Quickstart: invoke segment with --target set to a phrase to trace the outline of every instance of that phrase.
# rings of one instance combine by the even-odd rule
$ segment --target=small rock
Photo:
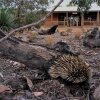
[[[37,97],[43,95],[43,92],[33,92],[33,94]]]

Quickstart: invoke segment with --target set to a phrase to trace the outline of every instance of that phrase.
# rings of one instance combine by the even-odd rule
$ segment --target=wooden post
[[[84,26],[84,14],[81,14],[81,26]]]
[[[53,14],[52,12],[51,19],[51,26],[53,23]]]
[[[64,18],[64,28],[66,24],[66,15]]]
[[[97,26],[99,26],[99,20],[100,22],[99,17],[100,19],[99,11],[97,13]]]
[[[65,15],[64,20],[64,28],[66,25],[66,19],[67,15]]]
[[[76,25],[78,28],[78,15],[76,18]]]
[[[68,12],[66,12],[66,16],[67,28],[68,26]]]
[[[59,25],[59,18],[58,20],[59,13],[57,13],[57,25]]]

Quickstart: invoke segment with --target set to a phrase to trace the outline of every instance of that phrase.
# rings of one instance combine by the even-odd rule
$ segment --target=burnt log
[[[48,67],[47,65],[50,60],[51,62],[51,60],[59,55],[61,55],[63,53],[70,54],[74,55],[74,53],[72,53],[69,49],[69,48],[68,44],[65,43],[61,41],[56,44],[55,44],[53,48],[49,48],[42,46],[29,44],[21,40],[14,37],[10,37],[0,43],[0,56],[2,56],[8,59],[22,63],[31,68],[36,69],[49,69],[46,67]],[[1,30],[0,32],[0,38],[6,37],[5,36],[5,35]]]
[[[39,69],[41,69],[45,67],[44,65],[51,59],[52,59],[53,56],[56,56],[56,54],[52,49],[52,51],[46,48],[40,46],[32,45],[31,45],[20,40],[12,37],[9,37],[9,38],[0,43],[0,56],[4,56],[5,58],[10,59],[14,61],[16,61],[24,64],[29,67]],[[1,30],[0,33],[0,38],[3,38],[5,35]]]
[[[37,33],[40,35],[49,35],[54,34],[58,26],[59,25],[55,25],[51,26],[49,29],[45,30],[41,30],[40,32]]]
[[[52,49],[56,51],[61,53],[61,55],[64,54],[69,54],[74,56],[78,56],[79,55],[78,51],[77,53],[73,53],[70,49],[69,45],[65,42],[64,41],[61,41],[57,42],[57,43],[53,45]]]
[[[83,45],[90,48],[100,47],[100,30],[96,27],[97,28],[90,29],[90,30],[86,32],[85,37],[83,39]]]

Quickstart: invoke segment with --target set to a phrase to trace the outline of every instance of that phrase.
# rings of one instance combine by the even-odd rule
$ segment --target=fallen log
[[[49,35],[54,34],[58,26],[59,25],[54,25],[49,28],[50,29],[44,30],[39,30],[41,31],[37,33],[40,35]]]
[[[51,59],[52,59],[53,56],[56,56],[56,53],[52,50],[50,50],[46,48],[40,46],[32,45],[29,44],[21,41],[17,39],[12,37],[13,38],[8,38],[8,39],[0,43],[0,55],[5,57],[6,58],[22,63],[29,67],[33,68],[40,69],[46,66],[43,66]],[[5,35],[1,30],[0,33],[0,38],[3,38]]]
[[[83,39],[83,45],[90,48],[100,47],[100,29],[99,31],[98,27],[91,29],[90,30],[86,32],[85,37]]]

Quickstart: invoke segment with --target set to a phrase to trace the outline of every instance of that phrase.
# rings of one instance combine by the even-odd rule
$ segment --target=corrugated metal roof
[[[55,11],[56,12],[62,12],[69,11],[67,12],[73,11],[77,11],[77,8],[79,7],[75,6],[59,6],[61,7],[57,7]],[[93,4],[92,4],[90,9],[88,10],[91,11],[100,11],[100,6],[99,6],[95,3]],[[51,8],[50,8],[46,11],[51,11],[53,9]]]

